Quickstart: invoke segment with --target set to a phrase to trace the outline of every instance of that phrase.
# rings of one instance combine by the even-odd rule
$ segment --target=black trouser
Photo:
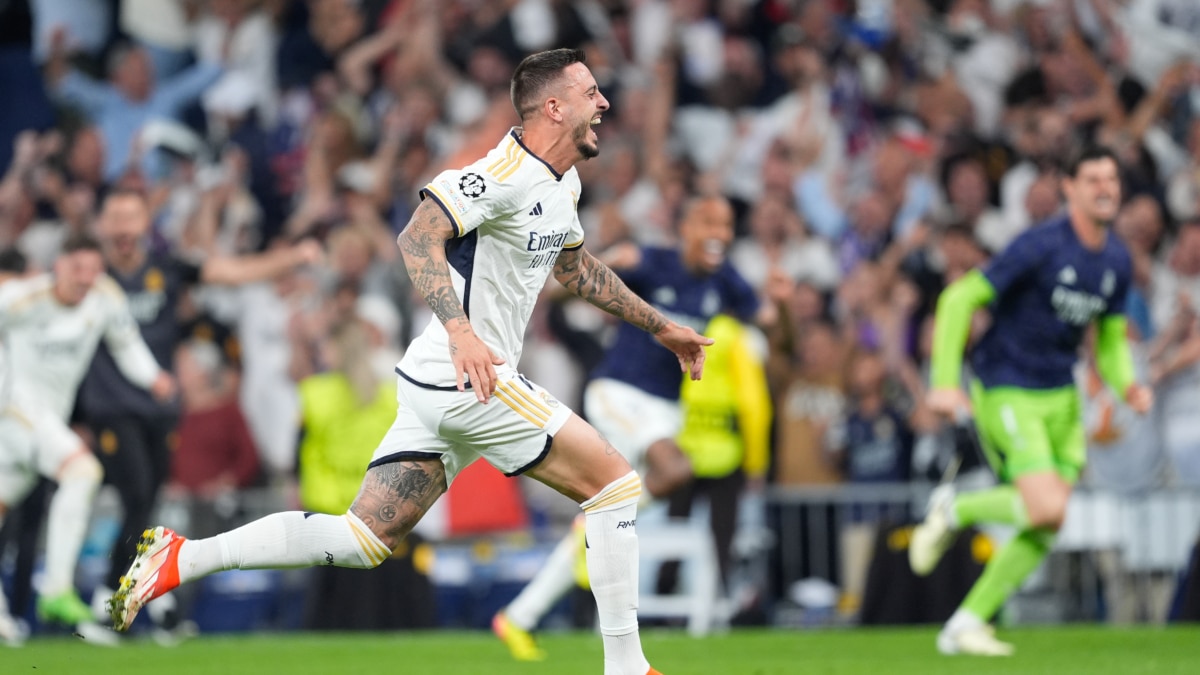
[[[744,483],[744,475],[739,471],[720,478],[697,478],[672,493],[669,498],[669,515],[673,518],[685,518],[689,516],[696,497],[702,493],[708,496],[710,508],[710,525],[714,540],[722,585],[727,588],[729,573],[731,565],[731,549],[737,521],[738,503]],[[666,561],[660,567],[656,588],[658,594],[669,594],[674,592],[678,583],[680,561]]]
[[[10,599],[10,612],[15,617],[25,616],[33,597],[32,579],[40,537],[41,526],[47,509],[47,501],[51,483],[47,478],[39,478],[38,483],[20,505],[8,505],[16,510],[10,511],[0,532],[0,561],[5,557],[5,551],[8,546],[16,547]]]
[[[179,419],[174,415],[162,415],[153,417],[125,416],[94,420],[92,426],[96,442],[95,452],[104,469],[106,482],[117,489],[124,511],[122,527],[110,553],[110,567],[105,583],[111,589],[117,589],[121,577],[134,556],[141,533],[149,526],[160,489],[169,475],[171,452],[171,439]]]

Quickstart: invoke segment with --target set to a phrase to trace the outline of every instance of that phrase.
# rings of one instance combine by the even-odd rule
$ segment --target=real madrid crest
[[[163,290],[165,286],[165,280],[162,271],[155,267],[150,267],[144,275],[143,282],[145,290],[153,292]]]

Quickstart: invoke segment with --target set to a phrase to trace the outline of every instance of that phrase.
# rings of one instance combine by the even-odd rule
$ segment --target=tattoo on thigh
[[[421,461],[417,462],[398,462],[373,468],[368,471],[359,494],[351,508],[352,512],[362,520],[365,525],[390,546],[397,545],[442,493],[445,489],[445,477],[443,465],[438,461]]]
[[[389,503],[382,506],[379,511],[379,516],[383,521],[388,522],[394,521],[398,514],[398,511],[395,505]]]
[[[597,430],[598,438],[604,443],[605,449],[605,455],[611,455],[618,452],[603,433]]]

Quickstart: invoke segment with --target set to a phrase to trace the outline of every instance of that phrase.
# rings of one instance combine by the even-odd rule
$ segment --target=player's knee
[[[103,468],[99,461],[89,452],[81,452],[74,455],[65,462],[59,471],[58,478],[59,483],[68,482],[85,483],[98,485],[102,482],[104,474]]]
[[[1026,504],[1029,520],[1029,525],[1033,528],[1056,532],[1061,528],[1066,516],[1068,496],[1053,494],[1042,495],[1031,503]]]

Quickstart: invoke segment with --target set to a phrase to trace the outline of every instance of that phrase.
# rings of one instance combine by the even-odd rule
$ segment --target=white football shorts
[[[679,403],[650,394],[639,388],[624,382],[612,379],[598,379],[590,382],[585,389],[584,406],[588,421],[622,454],[639,475],[644,475],[646,451],[654,442],[664,439],[674,439],[681,429],[682,417]]]
[[[440,459],[445,467],[448,486],[459,472],[481,457],[506,475],[515,477],[536,466],[549,452],[553,437],[573,414],[572,410],[544,389],[513,370],[505,369],[497,371],[498,383],[495,393],[486,404],[480,404],[472,390],[461,392],[452,387],[436,387],[414,381],[399,371],[397,391],[398,407],[395,421],[378,446],[369,466],[373,467],[393,462],[423,459]]]
[[[38,473],[54,479],[63,461],[82,447],[82,441],[64,424],[51,414],[27,414],[10,409],[0,416],[0,502],[11,509],[18,506],[37,483]],[[46,442],[39,446],[39,437]],[[64,447],[70,450],[63,454]],[[57,462],[54,456],[57,452]]]

